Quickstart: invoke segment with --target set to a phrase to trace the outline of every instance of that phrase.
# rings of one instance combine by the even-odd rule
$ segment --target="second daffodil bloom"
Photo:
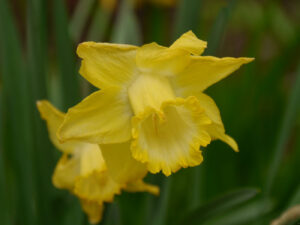
[[[77,105],[69,109],[63,123],[58,132],[58,136],[61,141],[74,140],[81,140],[92,143],[107,144],[131,141],[131,154],[137,160],[146,164],[149,171],[155,173],[161,171],[167,176],[183,167],[199,165],[203,159],[200,147],[206,146],[214,139],[219,139],[230,145],[237,152],[238,148],[236,143],[230,136],[226,135],[219,111],[213,99],[203,93],[206,88],[226,77],[244,64],[251,62],[253,58],[218,58],[210,56],[200,56],[208,44],[198,39],[191,31],[184,34],[168,48],[155,43],[147,44],[141,47],[117,44],[86,42],[78,46],[77,53],[82,60],[80,74],[91,83],[100,89],[89,96]]]
[[[71,141],[64,143],[60,143],[56,136],[56,131],[64,119],[64,114],[59,111],[55,108],[47,101],[39,101],[37,104],[39,110],[42,118],[46,120],[51,141],[63,154],[56,167],[52,178],[54,186],[58,188],[67,189],[79,198],[83,210],[87,213],[90,223],[97,223],[102,219],[103,206],[104,202],[112,202],[115,195],[120,193],[123,190],[134,192],[139,191],[147,191],[153,194],[157,195],[159,191],[158,187],[144,183],[142,179],[147,173],[145,166],[136,162],[134,165],[137,165],[139,173],[134,173],[130,176],[122,176],[122,172],[117,168],[110,167],[113,165],[109,162],[108,167],[104,160],[99,146],[95,144],[91,144],[78,141]],[[109,145],[104,147],[113,152],[122,147],[123,152],[129,151],[129,147],[123,144],[124,145]],[[129,158],[126,162],[130,162]],[[119,173],[116,172],[117,169]]]

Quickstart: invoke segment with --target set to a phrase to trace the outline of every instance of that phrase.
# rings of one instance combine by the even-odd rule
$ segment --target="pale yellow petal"
[[[72,157],[67,155],[68,154],[64,154],[60,159],[57,164],[54,173],[52,177],[52,181],[55,187],[59,188],[64,189],[72,190],[74,187],[76,178],[79,176],[80,172],[80,159],[76,157]]]
[[[39,111],[42,118],[46,121],[49,135],[52,142],[55,146],[58,149],[66,153],[71,153],[75,150],[74,149],[79,147],[83,144],[77,141],[74,141],[63,143],[60,142],[57,137],[56,133],[59,127],[62,123],[64,119],[65,114],[61,112],[57,109],[49,102],[46,100],[40,100],[42,101],[37,101],[37,107]]]
[[[159,195],[160,191],[159,187],[158,186],[145,183],[143,180],[137,180],[137,181],[129,183],[124,187],[124,190],[130,192],[145,192],[145,191],[150,193],[154,195]]]
[[[79,57],[83,59],[80,70],[80,74],[92,84],[99,88],[104,88],[112,86],[123,86],[131,80],[135,72],[136,68],[135,62],[136,52],[137,47],[136,46],[117,44],[102,43],[88,42],[84,42],[79,45],[77,49],[77,53]]]
[[[211,120],[206,116],[196,97],[190,97],[186,99],[178,98],[176,100],[165,102],[162,106],[161,111],[150,109],[143,114],[138,115],[133,118],[133,129],[132,133],[133,137],[131,148],[134,158],[137,160],[147,164],[148,170],[153,173],[161,171],[167,176],[183,167],[184,168],[199,165],[203,159],[202,154],[200,150],[200,146],[205,146],[210,143],[211,139],[207,132],[205,130],[204,126],[210,124]]]
[[[228,144],[233,150],[237,152],[239,151],[238,146],[235,140],[231,137],[226,134],[225,133],[224,126],[222,125],[215,124],[211,124],[206,127],[206,130],[213,139],[218,139]]]
[[[93,143],[114,143],[126,141],[130,139],[130,134],[131,126],[130,121],[132,114],[131,108],[128,99],[127,94],[120,93],[118,89],[112,88],[98,91],[90,95],[81,102],[68,110],[64,121],[57,134],[61,141],[76,140]]]
[[[212,98],[207,95],[203,93],[199,93],[198,92],[197,97],[201,106],[202,107],[203,107],[207,116],[212,120],[212,124],[206,126],[206,130],[213,139],[218,139],[226,143],[231,147],[232,147],[234,151],[238,151],[238,147],[236,142],[229,136],[225,134],[225,129],[222,121],[221,118],[220,112],[216,104]]]
[[[145,45],[141,47],[137,50],[136,62],[139,69],[142,73],[161,74],[159,75],[171,76],[177,74],[183,70],[190,60],[189,53],[186,51],[181,49],[175,48],[172,49],[161,46],[155,43],[151,43]]]
[[[167,77],[160,76],[147,74],[143,74],[138,77],[128,88],[128,94],[131,106],[135,114],[143,113],[146,109],[151,108],[159,110],[163,102],[175,99],[175,94],[169,81]]]
[[[176,48],[185,50],[195,55],[199,55],[203,53],[203,52],[207,46],[207,42],[201,40],[197,38],[197,36],[191,31],[189,31],[185,33],[178,39],[172,44],[170,48]]]
[[[126,142],[124,143],[117,144],[101,145],[100,147],[110,175],[115,180],[120,183],[125,183],[134,182],[145,177],[147,173],[147,169],[145,165],[135,160],[132,156],[130,150],[130,142]]]
[[[107,202],[112,202],[115,194],[120,194],[121,188],[120,184],[116,183],[108,174],[106,170],[101,172],[94,171],[94,172],[90,174],[87,176],[82,176],[78,177],[75,183],[74,194],[80,197],[80,198],[92,201],[96,201],[100,203],[104,201]]]
[[[204,108],[205,112],[207,115],[212,121],[214,123],[218,124],[223,125],[221,118],[220,112],[214,100],[209,96],[203,93],[199,92],[196,96],[199,101],[200,105]]]
[[[76,154],[78,154],[80,158],[80,176],[86,176],[90,174],[95,171],[99,172],[107,170],[106,164],[105,163],[100,149],[98,145],[96,144],[90,144],[86,143],[84,147],[85,148],[81,148],[76,151]]]
[[[88,218],[90,224],[98,224],[102,219],[104,207],[103,203],[99,203],[94,201],[90,201],[83,199],[80,200],[80,201],[83,211],[87,214]]]
[[[235,71],[240,68],[241,65],[246,64],[254,60],[251,58],[233,58],[227,57],[223,58],[219,58],[208,56],[191,56],[191,63],[187,66],[183,72],[176,76],[171,77],[173,85],[176,91],[177,95],[182,96],[188,96],[195,95],[199,92],[204,90],[215,83],[226,77]]]

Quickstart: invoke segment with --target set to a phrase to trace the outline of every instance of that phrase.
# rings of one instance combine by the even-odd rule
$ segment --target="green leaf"
[[[5,147],[8,159],[11,163],[13,175],[16,179],[16,186],[18,194],[17,199],[17,215],[15,218],[15,223],[27,225],[35,225],[38,223],[37,218],[39,208],[37,198],[35,164],[33,151],[34,147],[32,117],[33,110],[31,106],[31,91],[29,87],[29,76],[23,60],[22,49],[20,43],[19,36],[15,26],[14,20],[11,13],[11,9],[6,0],[0,0],[0,68],[3,79],[3,92],[5,99],[5,107],[7,112],[6,124],[7,128],[5,136]]]
[[[233,225],[248,224],[255,221],[259,220],[259,218],[265,215],[271,211],[274,207],[274,203],[269,199],[259,199],[255,201],[236,208],[217,217],[213,218],[209,221],[204,224],[207,225],[220,225],[218,224],[227,225]]]
[[[90,28],[88,32],[87,39],[89,41],[103,41],[105,33],[107,29],[109,24],[109,20],[111,15],[110,11],[107,10],[103,10],[97,3],[96,10],[96,11],[93,17],[92,22]]]
[[[278,132],[278,136],[276,139],[276,143],[272,158],[272,159],[268,173],[266,182],[265,187],[265,196],[269,196],[271,193],[276,176],[282,160],[284,151],[293,126],[295,123],[296,117],[299,111],[300,93],[300,63],[297,72],[296,79],[288,100],[285,112],[283,118],[282,123]]]
[[[222,8],[218,14],[217,18],[215,19],[214,24],[210,32],[208,43],[208,48],[204,53],[211,55],[215,54],[220,44],[221,39],[225,31],[227,24],[236,2],[235,0],[231,0],[226,7]],[[194,178],[192,182],[193,182],[193,189],[190,194],[191,198],[190,202],[190,208],[194,208],[199,206],[200,202],[204,200],[205,196],[207,196],[206,189],[207,191],[207,179],[211,176],[207,173],[213,173],[211,169],[210,171],[208,165],[205,161],[200,167],[193,168],[193,174]],[[195,1],[193,7],[201,6],[200,0],[197,6]],[[184,1],[181,3],[186,5],[187,9],[188,8],[193,6],[187,6],[187,0],[185,4]],[[192,24],[192,21],[186,18],[185,20]],[[190,10],[185,13],[188,14]],[[197,12],[191,11],[195,13]],[[191,26],[193,25],[188,25]],[[211,168],[214,169],[216,168]]]
[[[12,224],[12,220],[11,222],[10,218],[11,210],[9,198],[7,197],[11,195],[5,190],[9,190],[9,186],[7,180],[7,176],[6,171],[7,173],[5,162],[5,152],[4,139],[5,123],[6,119],[4,115],[5,108],[3,92],[0,82],[0,197],[1,201],[0,206],[0,218],[1,224],[6,225]]]
[[[221,213],[240,205],[252,199],[258,194],[258,190],[253,188],[247,188],[232,192],[221,197],[192,211],[186,215],[184,217],[179,224],[183,224],[181,225],[188,224],[190,225],[195,224],[200,224],[216,216]]]
[[[62,225],[84,225],[84,214],[82,213],[82,209],[80,203],[80,201],[74,196],[70,196],[71,198],[69,203],[65,209],[64,209],[62,221]]]
[[[65,6],[63,1],[59,0],[53,0],[53,9],[55,13],[54,16],[54,28],[55,44],[60,72],[61,81],[63,93],[63,103],[64,107],[63,109],[65,112],[67,108],[73,105],[77,104],[80,98],[79,89],[78,73],[77,72],[78,69],[76,65],[75,54],[75,49],[72,44],[68,31],[68,24]]]
[[[297,188],[295,193],[293,195],[288,205],[288,207],[295,206],[293,205],[300,204],[300,183]]]
[[[115,24],[113,30],[111,40],[111,42],[115,43],[128,44],[140,44],[142,43],[141,34],[138,23],[136,17],[134,13],[133,6],[129,1],[122,1],[120,6],[120,10],[118,15],[117,16]]]
[[[179,3],[177,11],[176,20],[175,26],[174,39],[176,39],[181,35],[186,32],[190,30],[197,34],[200,27],[199,25],[201,12],[200,12],[202,4],[202,0],[181,0]]]
[[[51,200],[53,189],[51,182],[52,170],[54,166],[53,155],[53,150],[49,140],[46,127],[44,121],[41,120],[38,110],[36,108],[36,101],[42,99],[46,99],[47,97],[46,79],[47,75],[47,67],[46,67],[48,59],[47,54],[48,53],[47,48],[47,7],[46,2],[32,0],[27,2],[27,45],[28,73],[30,80],[29,86],[32,92],[30,107],[35,110],[33,112],[34,140],[35,144],[34,153],[36,163],[36,167],[35,171],[37,179],[36,183],[37,185],[37,198],[39,206],[39,223],[48,224],[55,224],[54,219],[55,220],[49,209],[49,205],[51,204]]]
[[[222,8],[219,13],[214,23],[208,39],[208,47],[204,53],[206,55],[212,55],[216,53],[219,46],[220,46],[222,37],[224,36],[225,29],[236,3],[236,0],[231,0],[226,7]]]
[[[163,189],[157,209],[153,222],[150,224],[157,225],[162,225],[166,224],[166,220],[168,211],[168,205],[170,200],[171,194],[171,189],[173,177],[171,176],[172,177],[165,178],[164,181]]]
[[[81,0],[77,3],[76,7],[75,12],[74,12],[71,20],[69,25],[69,29],[70,35],[74,43],[77,43],[80,39],[81,35],[82,37],[83,30],[86,24],[93,6],[95,4],[95,0]]]

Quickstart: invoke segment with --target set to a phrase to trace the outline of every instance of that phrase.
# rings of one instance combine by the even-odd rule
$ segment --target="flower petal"
[[[128,99],[127,94],[120,93],[119,89],[113,88],[97,91],[90,95],[81,102],[68,110],[64,121],[58,132],[58,137],[61,141],[74,140],[79,140],[92,143],[113,143],[126,141],[130,139],[130,134],[131,126],[130,121],[132,113]]]
[[[129,192],[144,192],[146,191],[154,195],[159,195],[159,193],[160,191],[158,186],[145,183],[143,180],[137,180],[137,181],[129,183],[124,187],[124,191],[125,190]]]
[[[146,163],[150,172],[155,173],[159,172],[161,170],[167,176],[183,167],[194,166],[199,165],[203,159],[202,154],[200,150],[200,146],[205,146],[210,143],[211,140],[208,134],[205,130],[204,126],[211,123],[210,119],[205,115],[204,111],[200,106],[196,97],[191,96],[186,99],[178,98],[176,100],[165,102],[159,112],[153,109],[150,109],[143,114],[138,115],[134,117],[132,122],[133,126],[132,134],[133,138],[131,148],[133,156],[136,160]]]
[[[188,96],[195,95],[199,92],[204,90],[215,83],[223,79],[236,70],[240,68],[241,65],[248,63],[254,60],[253,58],[230,58],[232,57],[219,58],[208,56],[192,56],[190,64],[186,68],[183,72],[177,75],[172,77],[172,82],[176,90],[176,93],[180,96]]]
[[[80,173],[80,159],[76,157],[71,157],[71,158],[66,154],[64,154],[60,159],[56,166],[54,173],[52,177],[52,181],[55,187],[63,189],[73,190],[76,178],[77,178]]]
[[[86,143],[84,147],[85,148],[81,148],[77,149],[76,153],[75,153],[77,157],[80,157],[80,176],[87,176],[93,172],[95,171],[99,172],[106,171],[107,169],[106,165],[99,147],[97,144],[90,144]]]
[[[225,134],[224,126],[223,126],[216,124],[211,124],[206,127],[206,130],[212,138],[213,139],[218,139],[224,142],[230,146],[235,152],[237,152],[239,151],[238,146],[234,139],[231,137]]]
[[[37,102],[37,107],[39,111],[42,118],[47,121],[47,126],[50,138],[55,147],[65,153],[71,153],[75,150],[74,149],[79,147],[83,144],[82,143],[75,141],[68,142],[64,143],[60,143],[60,142],[57,137],[56,133],[59,127],[62,123],[64,119],[64,113],[61,112],[54,107],[51,103],[46,100],[42,100]]]
[[[107,171],[104,171],[100,172],[94,171],[94,172],[90,174],[87,176],[82,176],[77,178],[74,189],[74,194],[80,197],[80,198],[92,201],[96,201],[99,203],[104,202],[102,201],[108,202],[112,202],[115,194],[120,194],[121,188],[121,186],[117,183],[108,175]]]
[[[170,100],[175,99],[175,95],[172,87],[167,77],[160,76],[154,75],[149,75],[143,74],[138,77],[128,88],[128,94],[131,106],[135,114],[142,113],[148,108],[153,108],[159,110],[163,102]]]
[[[219,139],[224,142],[228,144],[229,146],[233,148],[234,151],[238,151],[238,147],[236,142],[229,136],[225,134],[225,131],[223,123],[221,117],[220,112],[216,104],[212,98],[207,95],[203,93],[199,93],[198,92],[197,97],[200,103],[201,107],[203,107],[207,116],[212,120],[212,124],[206,126],[206,130],[213,139]]]
[[[81,202],[81,206],[84,212],[87,214],[88,218],[90,224],[98,224],[102,219],[104,206],[102,202],[101,204],[99,203],[94,201],[90,201],[82,199],[81,198],[80,204]]]
[[[144,73],[159,74],[167,76],[171,76],[178,73],[182,71],[189,62],[190,60],[190,56],[188,52],[184,50],[177,48],[167,48],[159,45],[155,43],[152,43],[141,46],[137,51],[136,62],[138,67],[140,71]]]
[[[145,165],[135,160],[132,156],[130,150],[130,142],[124,142],[126,143],[103,145],[101,145],[101,150],[109,172],[110,176],[115,180],[120,183],[127,183],[134,182],[141,179],[145,177],[147,173],[147,169]]]
[[[178,39],[172,44],[170,48],[176,48],[185,50],[195,55],[199,55],[203,53],[203,52],[207,46],[207,42],[201,40],[197,38],[197,36],[191,31],[189,31],[185,33]]]
[[[113,86],[121,86],[130,81],[135,72],[136,66],[135,62],[136,52],[137,47],[136,46],[117,44],[101,43],[89,42],[85,42],[78,45],[77,52],[78,56],[83,59],[80,70],[80,74],[92,84],[99,88],[103,88]]]

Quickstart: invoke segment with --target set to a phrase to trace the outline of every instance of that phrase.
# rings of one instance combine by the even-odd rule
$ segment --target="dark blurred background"
[[[154,41],[167,47],[184,32],[191,30],[201,39],[209,43],[204,55],[242,57],[255,57],[255,61],[245,66],[224,80],[209,88],[206,92],[213,97],[219,107],[227,131],[239,144],[240,152],[236,153],[223,143],[215,141],[204,150],[204,161],[199,167],[184,169],[168,178],[161,175],[148,175],[147,179],[161,187],[161,196],[157,198],[145,193],[124,193],[116,198],[114,203],[107,206],[102,224],[130,225],[197,224],[223,225],[246,224],[268,224],[288,208],[300,203],[300,56],[300,0],[251,0],[247,1],[225,0],[86,0],[0,0],[0,225],[69,225],[82,225],[88,223],[80,208],[78,200],[66,191],[55,189],[51,183],[51,176],[60,153],[50,144],[44,122],[40,118],[35,106],[37,99],[48,99],[62,111],[78,102],[95,89],[78,75],[80,61],[76,56],[76,46],[82,41],[102,41],[140,45]]]

